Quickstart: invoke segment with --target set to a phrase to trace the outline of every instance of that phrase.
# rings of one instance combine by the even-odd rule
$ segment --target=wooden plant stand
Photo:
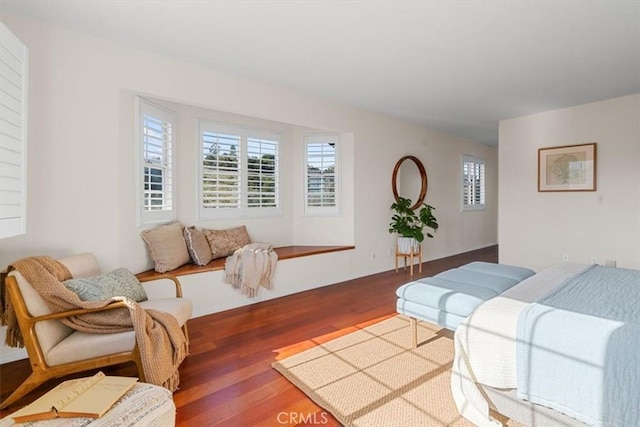
[[[400,257],[404,258],[404,268],[406,271],[407,265],[407,257],[410,261],[410,274],[412,277],[413,273],[414,261],[414,257],[417,257],[419,261],[419,273],[422,273],[422,245],[420,245],[418,251],[414,252],[412,247],[409,253],[403,253],[399,252],[398,246],[396,243],[395,254],[395,271],[398,272],[398,258]]]

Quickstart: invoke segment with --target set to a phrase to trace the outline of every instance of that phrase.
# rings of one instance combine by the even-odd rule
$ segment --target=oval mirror
[[[394,196],[397,201],[399,197],[410,199],[415,202],[410,209],[415,209],[422,205],[426,195],[428,182],[425,168],[421,161],[414,156],[403,156],[396,164],[393,171],[392,180],[392,188]]]

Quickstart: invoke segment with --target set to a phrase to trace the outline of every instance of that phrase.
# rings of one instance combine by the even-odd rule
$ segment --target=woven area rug
[[[411,334],[408,317],[395,316],[335,339],[321,343],[309,349],[273,363],[273,367],[299,388],[320,406],[327,410],[343,425],[363,427],[377,426],[411,427],[420,426],[474,426],[458,414],[450,390],[450,370],[453,358],[453,332],[420,321],[418,329],[418,349],[413,349],[411,345]],[[507,425],[515,427],[517,423],[510,421]]]

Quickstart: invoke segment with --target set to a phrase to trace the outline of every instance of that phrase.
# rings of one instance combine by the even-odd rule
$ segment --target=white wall
[[[606,260],[616,260],[619,267],[640,269],[640,95],[633,95],[515,119],[502,121],[499,128],[500,199],[499,206],[499,228],[500,262],[527,266],[538,270],[560,262],[565,253],[571,262],[590,263],[593,256],[602,264]],[[537,150],[542,147],[569,145],[597,142],[597,192],[537,192]]]
[[[416,125],[376,113],[355,108],[326,99],[252,81],[70,31],[18,16],[3,14],[2,21],[28,45],[30,52],[30,70],[27,234],[1,241],[0,264],[5,265],[24,256],[44,254],[56,257],[87,251],[95,253],[105,270],[122,266],[138,272],[151,266],[136,223],[133,94],[138,93],[223,114],[230,113],[291,125],[291,141],[301,143],[301,128],[339,132],[344,143],[343,186],[344,196],[341,216],[319,220],[303,216],[301,188],[300,165],[291,168],[292,193],[285,197],[290,230],[281,226],[280,239],[296,244],[308,244],[322,238],[329,244],[348,241],[356,245],[356,250],[337,253],[330,276],[323,272],[299,272],[306,282],[286,284],[289,293],[391,269],[394,261],[389,253],[396,240],[387,232],[392,199],[391,176],[396,160],[411,153],[421,159],[428,173],[429,187],[426,201],[435,207],[440,229],[435,238],[425,242],[424,253],[427,261],[495,244],[497,240],[497,148],[437,133]],[[462,153],[484,158],[487,164],[487,210],[479,212],[460,212],[460,160]],[[187,185],[179,196],[182,209],[177,218],[187,223],[195,222],[195,200],[190,204],[196,189]],[[177,162],[184,167],[191,167],[188,150],[177,153]],[[269,227],[270,222],[256,223],[257,230]],[[230,225],[205,222],[210,227]],[[291,157],[302,149],[294,146]]]

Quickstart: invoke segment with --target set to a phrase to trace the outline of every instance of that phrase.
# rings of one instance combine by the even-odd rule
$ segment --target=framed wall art
[[[596,191],[596,160],[597,154],[596,143],[540,148],[538,152],[538,192],[567,191]]]

